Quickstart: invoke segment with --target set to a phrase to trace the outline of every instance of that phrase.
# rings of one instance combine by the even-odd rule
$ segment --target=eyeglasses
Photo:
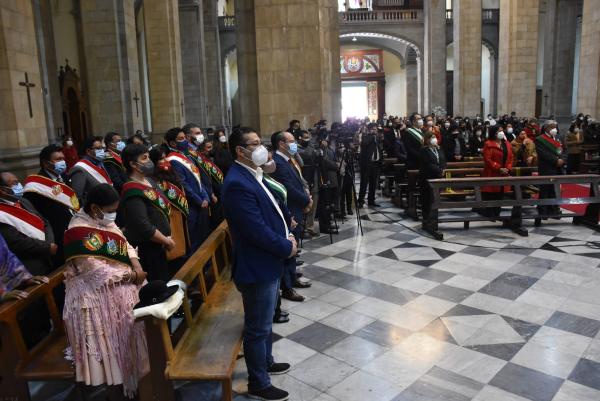
[[[262,143],[260,142],[250,142],[252,143],[241,144],[240,146],[245,147],[258,146]]]

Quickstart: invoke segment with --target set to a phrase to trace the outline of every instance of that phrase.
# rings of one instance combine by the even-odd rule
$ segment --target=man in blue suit
[[[200,246],[208,236],[210,232],[208,211],[210,200],[209,195],[202,183],[202,179],[200,171],[193,159],[188,156],[189,144],[185,138],[184,132],[179,126],[168,130],[164,138],[166,143],[170,149],[167,159],[180,180],[185,192],[189,207],[189,212],[187,223],[190,240],[190,248],[188,251],[188,256],[194,253]]]
[[[301,238],[304,215],[309,212],[312,205],[312,200],[306,181],[302,178],[301,168],[298,164],[295,157],[298,149],[296,141],[293,135],[288,132],[278,132],[271,137],[273,149],[277,152],[272,156],[276,164],[276,171],[272,174],[273,178],[283,185],[287,191],[287,204],[288,208],[298,225],[293,233],[297,240]],[[310,287],[311,283],[298,281],[296,274],[296,259],[287,261],[282,282],[282,297],[291,301],[301,302],[305,299],[295,291],[293,287],[300,288],[305,288]]]
[[[268,151],[262,145],[259,137],[253,129],[241,127],[230,136],[230,151],[235,160],[228,172],[222,188],[223,211],[229,226],[233,245],[233,280],[242,296],[245,314],[244,329],[244,353],[249,376],[248,393],[250,398],[265,400],[287,400],[289,396],[287,392],[272,386],[269,375],[286,373],[291,368],[288,363],[274,363],[272,355],[272,330],[273,318],[280,278],[283,271],[285,259],[293,257],[297,251],[297,245],[294,236],[290,234],[284,215],[272,193],[268,189],[264,182],[261,166],[268,160]]]

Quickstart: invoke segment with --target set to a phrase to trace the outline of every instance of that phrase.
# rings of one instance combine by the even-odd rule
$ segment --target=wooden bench
[[[432,212],[428,220],[422,222],[423,229],[431,234],[437,239],[443,239],[443,235],[439,231],[439,223],[462,222],[467,230],[471,221],[502,221],[505,226],[522,235],[527,235],[527,231],[522,226],[523,219],[534,219],[537,226],[542,223],[540,219],[550,217],[573,217],[573,224],[583,224],[598,230],[598,221],[600,213],[600,193],[599,189],[600,175],[565,175],[561,176],[534,176],[479,178],[457,178],[428,180],[433,192]],[[575,213],[564,213],[553,215],[540,216],[535,208],[539,205],[565,205],[588,204],[584,215],[579,215]],[[481,188],[485,186],[506,186],[512,186],[512,197],[498,200],[483,200]],[[568,198],[561,195],[560,184],[589,184],[591,194],[587,197]],[[529,187],[537,187],[541,185],[553,185],[557,196],[551,199],[535,199],[526,195]],[[485,208],[511,207],[511,214],[491,217],[473,213],[470,208]],[[443,195],[447,187],[472,190],[472,194],[465,200],[457,200]],[[452,216],[440,215],[440,212],[450,211]],[[523,207],[529,207],[524,214]]]
[[[232,401],[232,375],[242,342],[244,316],[241,296],[230,279],[230,240],[227,223],[223,222],[188,260],[173,278],[185,282],[189,290],[194,286],[201,293],[202,305],[194,311],[187,291],[183,302],[184,320],[171,335],[167,321],[149,317],[144,318],[151,361],[152,379],[160,389],[156,396],[159,401],[174,401],[173,381],[220,381],[222,385],[222,400]]]
[[[418,200],[420,195],[419,174],[419,170],[409,170],[407,174],[408,180],[406,196],[407,195],[406,206],[402,205],[405,210],[405,215],[415,220],[419,220],[418,209]],[[458,164],[448,163],[449,168],[444,171],[445,179],[453,178],[480,177],[484,167],[454,167]],[[459,198],[472,194],[472,189],[457,190],[459,189],[448,186],[443,195],[448,197],[453,196]],[[514,176],[529,176],[538,171],[536,167],[513,167],[511,174]],[[529,193],[534,192],[534,188],[528,188]]]

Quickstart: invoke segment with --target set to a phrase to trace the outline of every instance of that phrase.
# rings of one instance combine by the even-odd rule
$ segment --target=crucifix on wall
[[[184,117],[184,103],[182,100],[180,104],[181,110],[181,117]]]
[[[140,98],[138,96],[137,92],[135,92],[135,96],[133,98],[134,102],[135,100],[136,112],[136,117],[139,117],[138,100],[139,102]]]
[[[25,87],[27,92],[27,96],[29,112],[30,118],[33,118],[32,107],[31,101],[30,88],[36,87],[34,83],[29,82],[28,78],[28,74],[29,73],[25,72],[25,81],[23,82],[19,82],[19,85]]]

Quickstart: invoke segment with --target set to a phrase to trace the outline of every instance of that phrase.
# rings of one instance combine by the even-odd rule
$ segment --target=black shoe
[[[293,287],[296,288],[308,288],[312,286],[313,285],[309,282],[305,282],[298,280],[297,280],[293,283]]]
[[[291,289],[287,289],[282,291],[282,298],[283,298],[290,301],[297,302],[302,302],[306,299],[304,297],[298,294],[295,290]]]
[[[347,215],[353,215],[354,214],[352,210],[350,209],[347,211]]]
[[[302,266],[305,262],[300,260],[296,260],[296,266]]]
[[[287,401],[289,398],[289,393],[285,391],[275,387],[271,385],[265,389],[256,391],[248,391],[248,398],[253,399],[268,401]]]
[[[296,278],[300,278],[304,275],[303,274],[302,272],[296,272]]]
[[[278,316],[274,316],[273,319],[273,323],[280,324],[289,322],[290,319],[289,316],[284,316],[281,314]]]
[[[280,316],[287,317],[289,316],[289,312],[285,310],[281,309],[280,314],[279,312]]]
[[[364,201],[359,201],[358,204],[358,208],[363,208],[364,206]]]
[[[273,363],[269,368],[268,366],[267,372],[271,375],[277,375],[284,374],[290,371],[291,366],[287,363]]]

